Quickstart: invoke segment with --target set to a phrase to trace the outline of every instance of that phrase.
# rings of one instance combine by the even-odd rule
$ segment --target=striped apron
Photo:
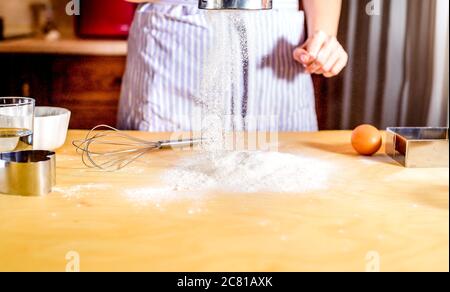
[[[212,35],[205,12],[197,8],[197,0],[159,0],[159,2],[141,4],[136,13],[130,33],[126,71],[124,76],[119,107],[118,128],[158,132],[192,131],[196,114],[201,112],[194,96],[199,92],[203,62],[211,43]],[[318,127],[315,109],[314,93],[311,76],[305,73],[301,65],[294,61],[292,51],[305,40],[304,13],[298,10],[298,0],[277,0],[278,5],[271,11],[252,13],[245,17],[247,32],[248,61],[238,97],[237,102],[241,108],[245,108],[244,120],[253,117],[269,117],[270,122],[242,123],[244,129],[251,131],[316,131]]]

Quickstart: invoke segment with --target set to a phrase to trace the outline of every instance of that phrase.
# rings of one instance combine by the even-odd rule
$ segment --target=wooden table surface
[[[329,190],[298,194],[257,193],[251,194],[168,192],[160,178],[161,174],[190,152],[165,151],[151,154],[141,161],[121,171],[105,173],[84,168],[69,141],[86,133],[71,130],[66,145],[57,152],[57,185],[52,193],[45,197],[23,197],[0,195],[0,271],[64,271],[78,268],[82,271],[357,271],[375,270],[388,271],[449,271],[449,169],[405,169],[382,154],[369,158],[355,155],[348,143],[351,132],[334,132],[279,134],[280,151],[289,152],[322,159],[334,164],[338,168],[328,182]],[[155,139],[168,138],[168,134],[135,133],[134,135]]]

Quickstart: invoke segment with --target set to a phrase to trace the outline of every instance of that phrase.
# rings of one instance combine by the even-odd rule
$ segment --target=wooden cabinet
[[[15,54],[1,53],[0,58],[0,96],[30,96],[36,99],[36,104],[43,106],[48,105],[67,108],[72,111],[72,116],[70,128],[77,129],[88,129],[102,123],[115,126],[122,78],[126,60],[126,56],[93,56],[50,54]]]

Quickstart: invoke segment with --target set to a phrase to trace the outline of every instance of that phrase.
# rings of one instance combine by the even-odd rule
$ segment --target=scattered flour
[[[170,187],[162,188],[157,188],[143,187],[141,188],[132,188],[124,190],[124,194],[129,201],[143,205],[145,205],[150,202],[155,203],[159,203],[167,201],[172,201],[177,200],[182,198],[179,193],[175,192]]]
[[[329,163],[319,160],[296,155],[276,152],[240,151],[242,152],[224,152],[220,155],[200,155],[181,161],[179,166],[169,170],[163,177],[164,181],[175,190],[220,190],[250,193],[263,191],[276,192],[302,193],[317,190],[326,189],[333,168]]]
[[[91,194],[96,191],[105,191],[111,189],[111,186],[106,184],[98,184],[90,183],[88,184],[83,184],[64,187],[62,186],[57,186],[52,188],[52,192],[62,194],[63,197],[67,199],[78,198],[88,194]]]

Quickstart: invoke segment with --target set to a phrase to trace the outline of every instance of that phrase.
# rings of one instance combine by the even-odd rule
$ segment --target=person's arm
[[[306,42],[294,51],[294,59],[303,65],[310,74],[322,74],[326,77],[332,77],[338,75],[348,63],[348,55],[336,37],[337,35],[342,3],[342,0],[303,0],[303,5],[306,17],[308,29],[308,38]]]

